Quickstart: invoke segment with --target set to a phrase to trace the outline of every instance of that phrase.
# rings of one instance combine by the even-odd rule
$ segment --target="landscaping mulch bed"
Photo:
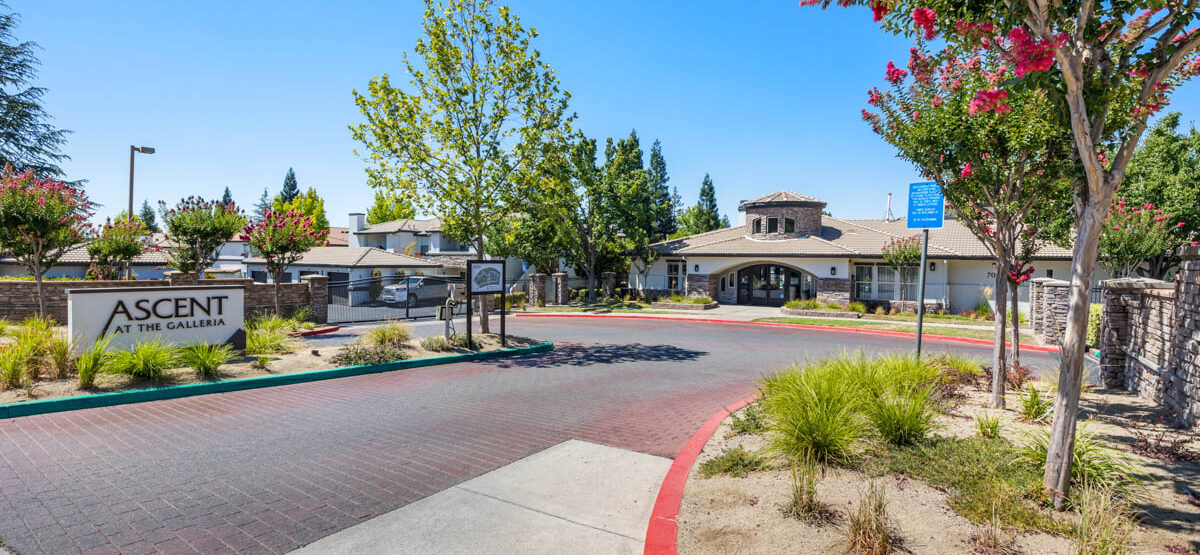
[[[822,522],[809,522],[786,515],[782,509],[790,499],[792,484],[791,463],[770,456],[767,432],[732,435],[732,417],[726,419],[704,448],[688,479],[678,520],[679,553],[825,553],[846,551],[847,516],[856,510],[871,479],[886,490],[888,518],[902,539],[898,552],[919,553],[1070,553],[1071,541],[1063,536],[1040,531],[1006,532],[1000,534],[1011,542],[1004,551],[980,545],[989,527],[985,523],[973,522],[951,509],[948,493],[910,476],[873,473],[871,460],[853,468],[829,467],[816,484],[819,499],[828,505],[834,516]],[[1148,477],[1133,503],[1141,523],[1131,538],[1131,553],[1195,553],[1200,551],[1200,505],[1185,492],[1200,487],[1200,463],[1189,461],[1157,460],[1134,454],[1134,462]],[[1139,437],[1163,432],[1175,434],[1161,423],[1162,409],[1126,392],[1102,390],[1086,393],[1081,404],[1087,429],[1121,450],[1135,453]],[[966,439],[976,435],[976,416],[987,413],[1002,419],[1002,438],[1017,441],[1023,431],[1041,426],[1019,421],[1013,409],[1020,402],[1011,397],[1008,411],[984,408],[991,395],[974,389],[952,413],[938,417],[938,436]],[[769,457],[766,469],[749,472],[743,479],[724,474],[702,477],[700,466],[734,446]],[[1052,522],[1073,523],[1074,513],[1056,513],[1043,509],[1039,511]],[[1200,444],[1192,444],[1191,456],[1195,456]]]

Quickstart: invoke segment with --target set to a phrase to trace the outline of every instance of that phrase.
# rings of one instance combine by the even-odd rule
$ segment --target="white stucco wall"
[[[667,263],[686,260],[687,274],[695,274],[720,275],[734,272],[743,267],[756,264],[777,264],[800,269],[812,274],[819,278],[848,279],[850,275],[850,260],[845,258],[810,258],[788,257],[773,258],[756,257],[663,257],[656,261],[644,276],[638,273],[635,264],[630,270],[631,285],[636,288],[651,289],[665,289],[667,284]]]

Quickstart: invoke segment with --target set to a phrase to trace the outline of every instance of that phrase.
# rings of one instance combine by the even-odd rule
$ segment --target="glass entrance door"
[[[772,306],[781,306],[790,300],[814,298],[816,293],[816,280],[812,275],[792,269],[775,265],[754,265],[738,271],[737,292],[737,304]]]

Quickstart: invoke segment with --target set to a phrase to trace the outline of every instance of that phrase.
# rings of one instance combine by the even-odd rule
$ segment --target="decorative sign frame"
[[[210,344],[227,343],[238,349],[245,348],[244,317],[244,287],[237,285],[195,286],[123,287],[67,290],[68,336],[84,345],[92,343],[106,335],[112,336],[110,348],[121,349],[136,345],[140,341],[159,339],[173,345],[184,345],[203,342]]]
[[[468,290],[470,295],[497,294],[503,294],[505,287],[505,260],[474,261],[467,261],[467,272]]]

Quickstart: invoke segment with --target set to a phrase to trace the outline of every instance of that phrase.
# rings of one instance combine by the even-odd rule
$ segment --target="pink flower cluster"
[[[889,6],[887,2],[883,0],[872,0],[870,7],[873,13],[873,21],[877,22],[882,20],[889,10]]]
[[[936,10],[925,8],[915,8],[912,13],[912,19],[914,24],[924,30],[924,36],[925,40],[932,40],[937,34],[935,26],[936,14]]]
[[[995,89],[988,90],[982,89],[977,91],[976,95],[971,101],[968,106],[968,111],[969,115],[975,115],[986,112],[994,112],[998,114],[1010,113],[1013,109],[1004,102],[1007,98],[1007,92],[1003,90]]]
[[[1065,43],[1068,37],[1065,33],[1057,35],[1054,40],[1038,40],[1023,28],[1019,27],[1011,30],[1008,34],[1010,45],[1009,56],[1015,65],[1015,74],[1020,78],[1031,72],[1048,70],[1055,62],[1054,52],[1055,48]]]
[[[1020,284],[1030,279],[1035,271],[1034,267],[1030,266],[1027,267],[1021,264],[1017,264],[1013,269],[1008,272],[1008,277],[1010,281],[1016,284]]]
[[[922,54],[916,47],[910,49],[910,58],[908,64],[908,68],[912,72],[914,79],[920,83],[929,84],[936,69],[936,63],[931,56]]]
[[[888,61],[887,68],[885,74],[886,80],[894,85],[898,84],[904,80],[908,73],[907,71],[896,67],[892,61]]]

